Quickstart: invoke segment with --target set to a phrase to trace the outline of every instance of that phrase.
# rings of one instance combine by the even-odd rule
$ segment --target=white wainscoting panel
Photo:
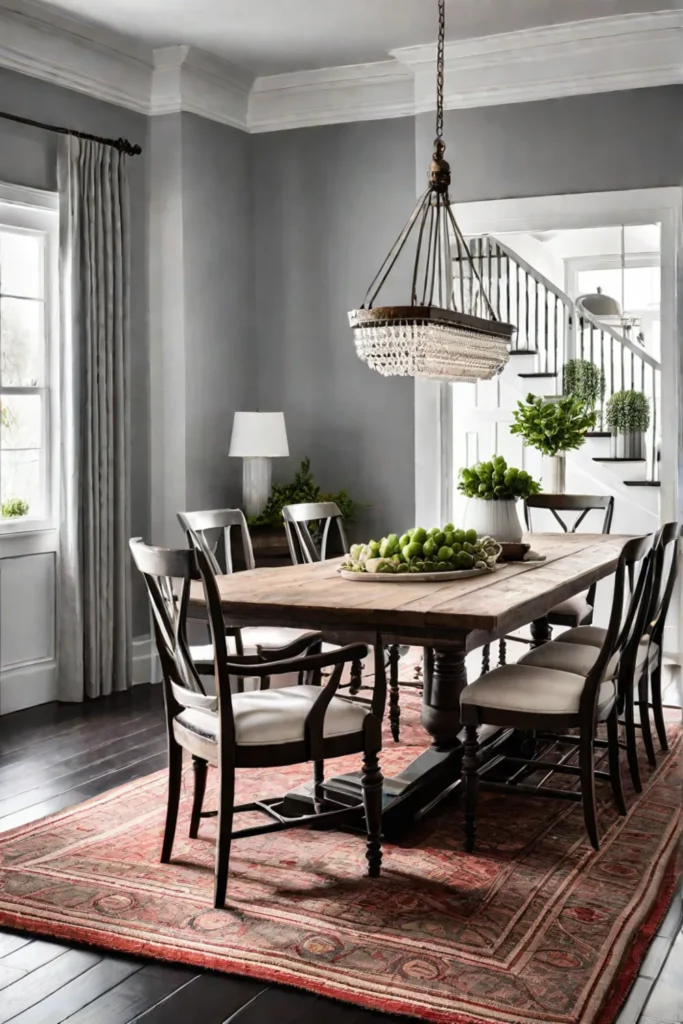
[[[0,559],[0,714],[6,714],[27,707],[56,699],[55,625],[55,555],[54,551]]]

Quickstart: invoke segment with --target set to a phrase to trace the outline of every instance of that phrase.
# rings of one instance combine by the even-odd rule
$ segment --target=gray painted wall
[[[538,102],[449,111],[445,115],[446,156],[452,164],[454,198],[461,201],[675,186],[683,182],[683,85],[572,97]],[[422,185],[426,178],[434,133],[434,116],[424,113],[416,118],[416,153],[418,182]]]
[[[3,110],[42,122],[75,127],[83,131],[116,138],[126,137],[142,146],[143,156],[131,158],[128,165],[131,218],[131,342],[132,526],[134,534],[148,536],[150,525],[149,441],[150,433],[149,388],[149,353],[147,333],[148,298],[147,265],[147,141],[148,119],[144,116],[41,81],[0,68],[0,106]],[[56,151],[58,136],[0,119],[0,181],[49,190],[56,190]],[[147,634],[150,628],[144,589],[136,579],[134,587],[133,620],[135,634]]]
[[[239,130],[186,114],[182,124],[183,224],[185,288],[185,395],[187,508],[196,509],[239,505],[241,500],[241,460],[228,458],[233,412],[254,407],[256,362],[252,318],[252,234],[250,222],[250,137]]]
[[[355,530],[361,535],[410,526],[414,516],[413,382],[405,378],[385,378],[370,370],[356,357],[346,312],[361,305],[366,289],[415,202],[414,119],[408,118],[293,130],[253,136],[256,338],[258,342],[258,408],[285,411],[292,458],[275,462],[276,478],[290,477],[299,461],[309,454],[317,480],[325,490],[346,489],[357,500],[373,506],[363,512]],[[385,294],[388,301],[401,297],[399,292]],[[410,268],[402,266],[404,282]]]
[[[152,370],[152,534],[157,544],[175,545],[182,542],[176,511],[239,505],[241,497],[241,462],[227,458],[234,410],[252,408],[255,401],[256,351],[251,327],[253,266],[251,228],[249,135],[186,113],[153,118],[150,131],[150,355]]]

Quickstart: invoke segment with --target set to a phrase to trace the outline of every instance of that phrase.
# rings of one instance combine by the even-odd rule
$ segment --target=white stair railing
[[[658,480],[659,462],[658,458],[661,391],[661,364],[635,341],[575,304],[569,296],[500,239],[487,235],[468,239],[480,278],[498,316],[517,327],[511,352],[534,352],[538,373],[557,376],[560,390],[563,364],[570,358],[586,359],[598,365],[605,376],[605,395],[599,406],[598,431],[606,431],[606,402],[616,391],[634,389],[644,392],[650,401],[651,421],[647,436],[647,481]],[[455,277],[459,274],[456,260]]]

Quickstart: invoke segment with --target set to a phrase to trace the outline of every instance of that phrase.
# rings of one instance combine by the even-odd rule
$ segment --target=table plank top
[[[508,563],[500,566],[496,572],[460,580],[429,583],[359,583],[342,579],[337,572],[341,558],[315,564],[257,569],[217,578],[225,617],[238,624],[291,626],[388,632],[425,633],[482,630],[488,632],[514,629],[545,614],[553,607],[613,573],[627,536],[592,534],[534,534],[527,537],[535,551],[545,556],[546,561]],[[191,606],[205,606],[202,583],[192,584]]]

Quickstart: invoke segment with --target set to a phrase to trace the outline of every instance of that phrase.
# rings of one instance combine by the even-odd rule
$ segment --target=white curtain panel
[[[57,618],[59,700],[80,701],[130,687],[132,680],[129,535],[130,504],[129,369],[129,211],[125,156],[109,146],[68,136],[62,142],[59,150],[61,326],[59,404],[60,425],[60,547],[58,559]]]

